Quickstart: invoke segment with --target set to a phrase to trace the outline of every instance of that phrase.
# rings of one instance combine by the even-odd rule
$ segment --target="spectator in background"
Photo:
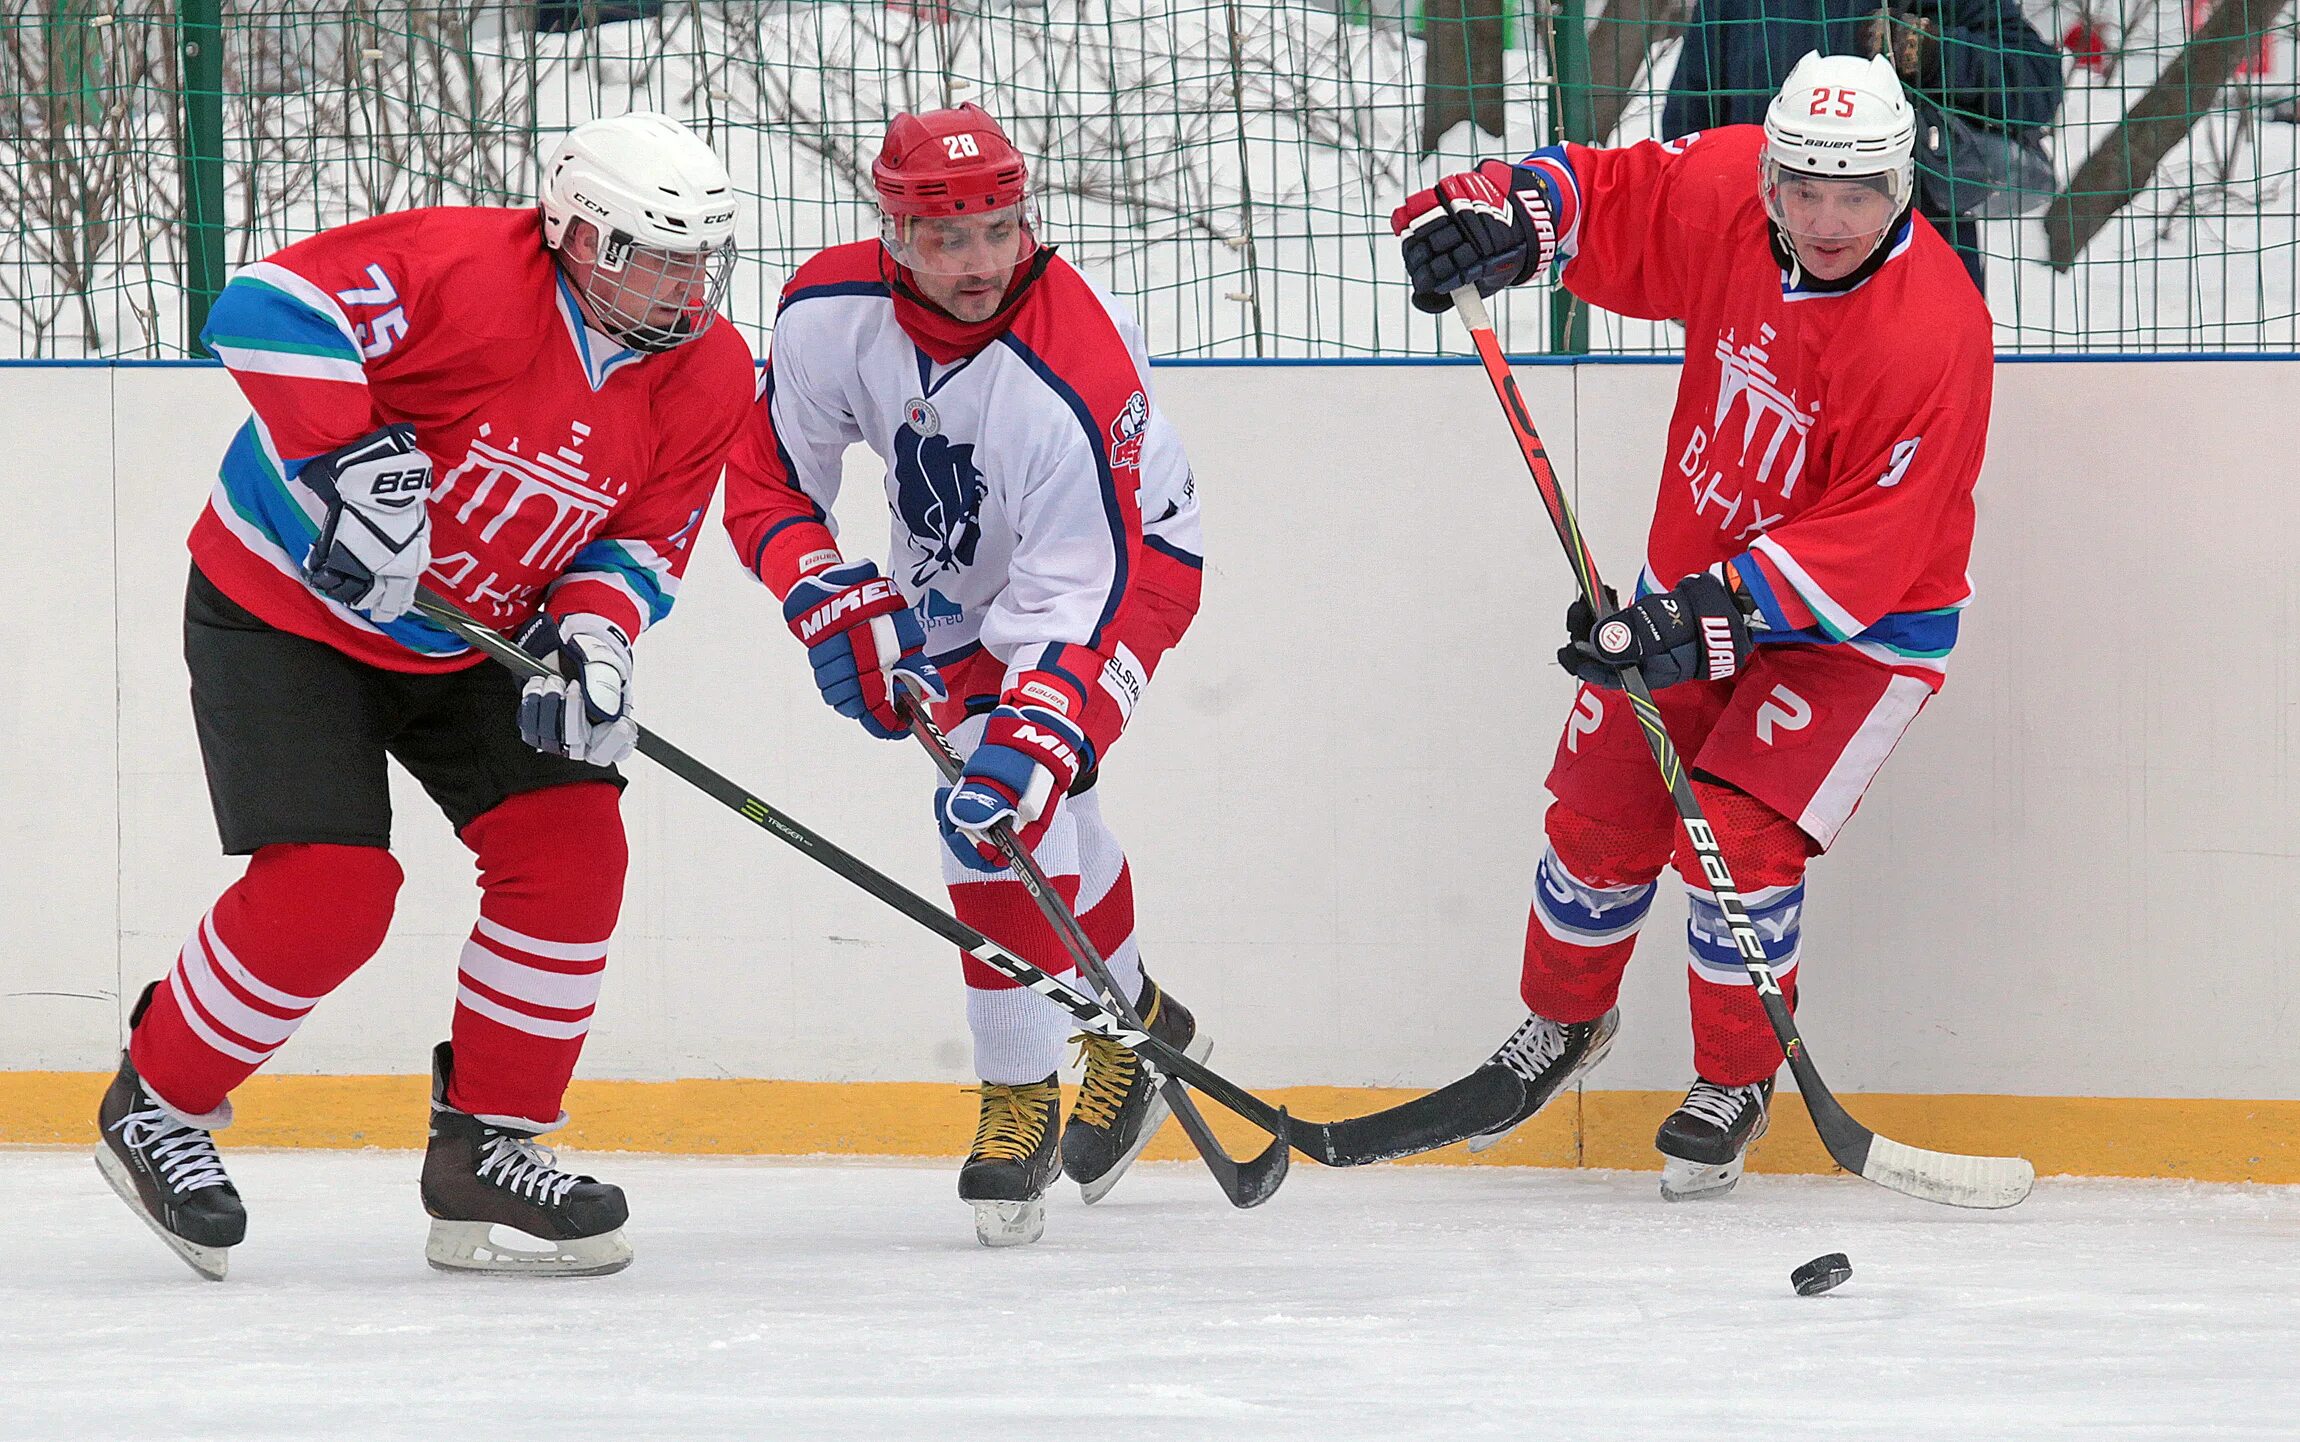
[[[1889,56],[1906,85],[1917,115],[1918,210],[1942,232],[1979,287],[1984,274],[1974,215],[2005,182],[2005,170],[2024,161],[2023,144],[2051,122],[2061,102],[2062,76],[2058,54],[2024,17],[2016,0],[1902,0],[1886,9],[1869,0],[1696,0],[1662,116],[1664,139],[1733,124],[1762,123],[1766,107],[1797,60],[1807,53]]]

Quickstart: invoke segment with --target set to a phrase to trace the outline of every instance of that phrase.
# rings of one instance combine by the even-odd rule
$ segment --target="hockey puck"
[[[1795,1269],[1791,1275],[1792,1284],[1799,1296],[1817,1295],[1837,1287],[1850,1278],[1853,1269],[1844,1253],[1831,1253],[1813,1259]]]

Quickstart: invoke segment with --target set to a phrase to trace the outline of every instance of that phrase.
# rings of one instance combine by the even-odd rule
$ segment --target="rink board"
[[[2289,1040],[2300,979],[2290,943],[2300,921],[2300,625],[2300,488],[2290,484],[2300,362],[2018,362],[2000,366],[1970,610],[1949,677],[1811,883],[1800,1021],[1826,1075],[1870,1124],[1913,1143],[2025,1151],[2049,1172],[2290,1180],[2300,1052]],[[1152,687],[1103,782],[1106,811],[1130,850],[1149,965],[1205,1021],[1226,1075],[1327,1118],[1459,1076],[1508,1033],[1548,760],[1571,690],[1548,658],[1571,582],[1474,365],[1164,366],[1156,382],[1191,451],[1207,511],[1207,604]],[[14,513],[23,555],[60,558],[0,616],[0,646],[24,674],[0,734],[0,1114],[8,1141],[76,1133],[137,989],[161,972],[236,865],[216,855],[178,654],[184,537],[243,404],[214,367],[0,366],[0,432],[40,499]],[[575,1110],[587,1145],[924,1155],[955,1151],[972,1105],[959,975],[947,948],[661,774],[635,763],[625,803],[635,867]],[[639,712],[666,736],[929,897],[939,893],[924,757],[870,741],[819,704],[771,597],[741,574],[710,521],[676,614],[640,648]],[[311,1142],[403,1134],[422,1109],[414,1072],[446,1028],[473,897],[469,860],[410,786],[394,843],[409,878],[384,952],[315,1013],[249,1098],[243,1142],[299,1116]],[[1608,576],[1626,584],[1655,492],[1673,365],[1528,366],[1524,388]],[[1579,1119],[1550,1118],[1495,1157],[1646,1166],[1653,1110],[1689,1080],[1680,898],[1666,885],[1622,995],[1627,1023]],[[883,500],[859,449],[839,508],[851,554],[884,554]],[[1820,1167],[1808,1129],[1785,1108],[1765,1164]],[[2206,619],[2238,606],[2268,622],[2223,655]]]
[[[1865,1124],[1898,1140],[1942,1150],[2027,1157],[2041,1174],[2271,1183],[2300,1183],[2300,1102],[1951,1096],[1871,1095],[1842,1098]],[[553,1142],[586,1150],[799,1157],[962,1157],[974,1131],[977,1103],[971,1091],[947,1084],[698,1079],[655,1082],[577,1080],[565,1102],[571,1121]],[[229,1147],[417,1148],[424,1142],[426,1082],[422,1077],[262,1075],[235,1092]],[[1499,1145],[1475,1156],[1459,1145],[1407,1160],[1408,1164],[1659,1169],[1651,1138],[1681,1092],[1570,1092]],[[86,1073],[0,1073],[0,1144],[93,1144],[93,1106],[110,1077]],[[1793,1091],[1777,1096],[1770,1131],[1752,1152],[1751,1169],[1778,1174],[1825,1174],[1835,1170]],[[1415,1095],[1403,1090],[1290,1086],[1261,1093],[1298,1116],[1322,1120],[1365,1114]],[[1219,1107],[1207,1106],[1209,1121],[1239,1156],[1258,1150],[1268,1138]],[[1179,1161],[1195,1155],[1178,1128],[1169,1124],[1144,1155]]]

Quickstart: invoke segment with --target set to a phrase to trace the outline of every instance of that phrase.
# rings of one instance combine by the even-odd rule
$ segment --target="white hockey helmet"
[[[707,330],[725,296],[734,266],[735,191],[727,169],[706,143],[680,122],[659,113],[641,111],[583,122],[563,136],[544,169],[540,198],[546,245],[564,253],[571,223],[580,218],[596,232],[599,244],[595,263],[571,272],[595,323],[618,341],[640,351],[665,351]]]
[[[1778,222],[1777,183],[1787,175],[1868,180],[1893,201],[1895,215],[1909,204],[1914,192],[1915,115],[1892,64],[1883,57],[1826,56],[1810,51],[1796,63],[1765,115],[1764,190],[1768,210]]]

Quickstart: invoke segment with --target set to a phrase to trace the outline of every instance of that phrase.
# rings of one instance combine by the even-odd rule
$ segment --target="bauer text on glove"
[[[306,461],[295,478],[319,497],[326,507],[319,533],[303,562],[303,574],[313,589],[385,625],[411,610],[418,585],[430,561],[428,500],[433,480],[431,459],[417,447],[413,427],[397,423]]]

